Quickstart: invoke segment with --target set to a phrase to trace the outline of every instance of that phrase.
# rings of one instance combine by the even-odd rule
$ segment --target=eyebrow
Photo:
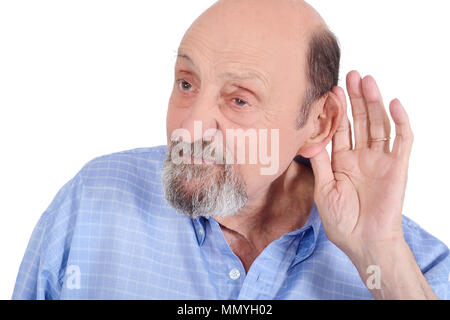
[[[221,74],[220,73],[219,78],[224,79],[246,80],[257,80],[262,86],[265,90],[268,90],[268,86],[264,79],[256,73],[252,72],[242,73],[241,74],[230,72],[225,72]],[[194,67],[198,69],[197,65],[195,63],[192,58],[187,55],[187,54],[180,53],[176,56],[179,58],[182,58],[186,60],[194,66]]]
[[[177,57],[180,58],[186,59],[188,61],[195,67],[197,68],[197,67],[194,62],[188,55],[184,54],[178,54]]]
[[[224,79],[231,79],[244,80],[248,79],[253,80],[255,79],[261,82],[263,85],[264,83],[260,77],[256,74],[251,72],[238,74],[237,73],[227,72],[226,72],[219,75],[219,78]]]

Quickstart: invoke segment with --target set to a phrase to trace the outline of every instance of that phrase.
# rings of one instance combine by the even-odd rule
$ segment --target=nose
[[[197,100],[191,107],[187,117],[183,120],[182,124],[182,128],[189,133],[189,134],[182,138],[185,142],[190,143],[207,138],[211,138],[218,129],[218,124],[215,115],[215,102],[211,99],[206,97],[202,97],[199,95]],[[190,142],[185,140],[190,139]]]

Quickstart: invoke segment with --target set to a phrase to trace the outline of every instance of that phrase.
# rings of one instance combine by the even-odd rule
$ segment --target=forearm
[[[371,292],[375,299],[437,299],[437,297],[426,280],[415,260],[413,255],[407,243],[403,240],[394,243],[382,244],[362,248],[358,256],[354,258],[350,257],[357,269],[363,281]]]

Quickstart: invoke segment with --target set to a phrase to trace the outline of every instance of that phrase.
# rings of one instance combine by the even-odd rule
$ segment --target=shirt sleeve
[[[450,256],[448,247],[442,242],[424,230],[416,223],[407,217],[403,217],[403,228],[405,239],[410,247],[417,262],[421,270],[434,292],[438,297],[440,299],[446,300],[450,299]]]
[[[78,208],[81,189],[80,174],[78,174],[60,189],[47,209],[41,216],[33,231],[20,266],[13,293],[12,299],[29,300],[37,299],[42,300],[58,299],[61,290],[64,274],[61,274],[61,270],[65,270],[65,266],[66,254],[70,246],[70,240],[76,213]]]

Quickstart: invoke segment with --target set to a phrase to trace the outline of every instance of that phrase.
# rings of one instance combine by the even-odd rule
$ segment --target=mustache
[[[169,153],[172,157],[172,149],[176,148],[181,151],[178,155],[181,157],[186,156],[191,156],[195,158],[204,159],[213,162],[223,164],[225,159],[223,152],[223,145],[219,142],[201,139],[191,143],[183,141],[171,141]]]

